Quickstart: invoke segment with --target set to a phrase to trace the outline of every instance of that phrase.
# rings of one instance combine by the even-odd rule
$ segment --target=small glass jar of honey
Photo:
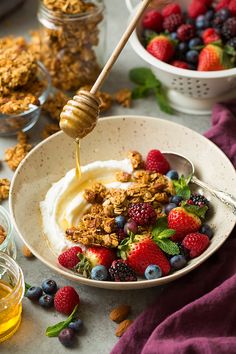
[[[0,343],[8,339],[16,332],[19,327],[21,320],[22,305],[22,301],[24,294],[24,279],[23,274],[21,269],[15,261],[9,256],[5,252],[0,252]]]
[[[13,235],[13,229],[9,214],[6,209],[1,206],[0,207],[0,252],[4,252],[14,259],[16,259],[16,247]]]

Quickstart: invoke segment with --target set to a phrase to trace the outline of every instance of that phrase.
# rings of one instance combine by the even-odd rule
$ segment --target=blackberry
[[[187,41],[194,37],[195,35],[195,27],[193,25],[189,24],[182,24],[177,30],[177,35],[179,40],[183,41]]]
[[[112,262],[112,264],[109,269],[109,273],[112,281],[118,282],[129,281],[137,281],[137,277],[135,273],[129,266],[125,264],[123,260],[116,260]]]
[[[230,38],[232,39],[228,40],[226,44],[231,47],[233,47],[236,51],[236,37],[233,37],[235,38]]]
[[[131,205],[128,210],[128,214],[130,218],[135,221],[138,225],[142,226],[150,224],[154,224],[156,220],[157,216],[155,210],[150,203],[137,203]]]
[[[207,206],[209,206],[209,201],[202,195],[197,193],[193,193],[192,195],[191,193],[190,199],[194,205],[196,205],[200,207],[202,207],[206,205]]]
[[[164,19],[163,24],[163,28],[169,32],[170,33],[175,31],[183,22],[182,16],[180,14],[176,14],[174,13],[169,16],[165,18]]]
[[[225,22],[222,27],[221,32],[221,33],[226,39],[230,39],[236,36],[236,17],[232,17],[225,21]]]

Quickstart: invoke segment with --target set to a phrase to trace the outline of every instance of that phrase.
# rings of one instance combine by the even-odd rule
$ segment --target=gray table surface
[[[26,281],[33,285],[37,285],[47,278],[54,278],[60,286],[68,285],[75,286],[81,298],[80,315],[85,324],[84,330],[78,337],[78,345],[76,350],[83,354],[108,354],[117,341],[114,333],[116,326],[108,317],[110,309],[119,304],[124,303],[132,304],[132,318],[134,318],[150,304],[158,299],[161,289],[156,287],[150,289],[130,291],[115,291],[99,289],[78,285],[59,276],[49,269],[37,259],[27,260],[21,253],[22,241],[15,235],[18,251],[17,261],[23,270]],[[5,354],[58,353],[63,353],[70,350],[63,347],[56,338],[47,338],[44,334],[46,327],[62,320],[64,317],[52,310],[47,311],[35,305],[24,299],[22,323],[19,330],[11,339],[0,345],[0,352]],[[171,116],[160,111],[153,97],[148,99],[135,101],[132,108],[126,109],[116,106],[111,109],[107,115],[131,114],[159,117],[185,125],[198,132],[202,133],[210,127],[210,117],[182,115],[178,114]],[[13,14],[2,21],[0,28],[0,36],[10,34],[27,36],[29,30],[37,27],[36,13],[37,9],[37,0],[27,0],[24,5]],[[128,77],[128,73],[131,68],[146,64],[136,55],[128,43],[113,69],[111,75],[107,81],[104,88],[112,92],[124,87],[131,87]],[[110,0],[105,0],[107,12],[107,56],[110,54],[126,25],[129,16],[124,1]],[[46,118],[42,116],[40,120],[30,132],[31,141],[35,143],[39,141],[43,124]],[[0,159],[4,158],[4,149],[15,144],[15,138],[0,138]],[[0,177],[12,178],[13,173],[4,163],[0,173]],[[7,207],[7,203],[2,204]]]

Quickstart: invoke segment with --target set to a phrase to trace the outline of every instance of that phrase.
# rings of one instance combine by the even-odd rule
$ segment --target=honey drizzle
[[[76,173],[77,179],[80,179],[81,177],[81,172],[80,157],[80,140],[78,139],[75,140],[76,144]]]

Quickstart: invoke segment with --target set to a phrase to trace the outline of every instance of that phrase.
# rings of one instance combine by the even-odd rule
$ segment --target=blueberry
[[[183,268],[187,263],[187,262],[186,258],[182,255],[176,255],[170,258],[170,263],[173,269],[174,268],[176,270]]]
[[[185,42],[180,42],[177,47],[177,51],[181,54],[185,54],[187,52],[188,48],[188,44]]]
[[[59,333],[58,338],[61,343],[66,347],[72,347],[74,345],[75,339],[75,331],[70,328],[65,328]]]
[[[172,196],[170,200],[172,204],[173,203],[177,205],[179,205],[182,200],[183,200],[182,196],[178,195],[173,195],[175,196]]]
[[[177,207],[178,206],[174,203],[170,203],[166,205],[164,209],[165,213],[168,215],[171,210]]]
[[[130,232],[133,232],[131,233],[136,234],[138,230],[138,226],[136,222],[134,220],[130,219],[124,226],[124,231],[126,235]]]
[[[177,40],[177,33],[176,32],[173,32],[170,34],[170,38],[173,40]]]
[[[48,294],[55,294],[57,290],[57,285],[55,281],[50,279],[46,279],[42,284],[42,288],[45,293]]]
[[[162,276],[162,272],[161,268],[157,265],[149,265],[146,269],[144,274],[146,279],[148,279],[148,280],[160,278]]]
[[[196,64],[198,61],[199,55],[198,51],[194,50],[191,50],[186,53],[186,58],[187,62],[194,64]]]
[[[37,300],[41,297],[43,292],[41,287],[37,287],[33,286],[29,288],[26,293],[26,297],[30,299],[31,300]]]
[[[200,229],[200,233],[202,233],[208,236],[210,240],[213,236],[213,231],[211,227],[207,224],[202,224]]]
[[[91,276],[91,279],[96,280],[102,281],[106,280],[108,276],[108,272],[105,266],[101,265],[98,265],[92,268],[90,276]]]
[[[79,333],[81,330],[83,326],[83,323],[81,319],[78,319],[74,321],[69,324],[68,327],[69,328],[73,330],[77,333]]]
[[[205,13],[205,19],[209,21],[210,21],[214,18],[214,14],[215,14],[214,10],[211,9],[209,10]]]
[[[169,179],[174,180],[178,180],[179,178],[178,172],[175,170],[169,170],[166,175]]]
[[[121,229],[123,228],[126,222],[126,218],[124,216],[120,215],[116,217],[115,220],[116,226]]]
[[[52,307],[54,303],[54,299],[53,296],[46,294],[47,295],[42,295],[39,299],[39,304],[43,307],[48,308]]]
[[[229,9],[227,8],[223,8],[221,9],[217,12],[215,16],[217,17],[221,17],[219,18],[223,21],[226,21],[230,16],[231,18],[231,13]]]
[[[194,37],[196,38],[193,38],[190,40],[188,46],[189,44],[189,49],[194,49],[194,48],[199,46],[203,44],[202,39],[198,37]]]
[[[210,25],[210,21],[207,19],[206,19],[204,15],[199,15],[196,19],[195,25],[197,29],[204,29],[209,27]]]

